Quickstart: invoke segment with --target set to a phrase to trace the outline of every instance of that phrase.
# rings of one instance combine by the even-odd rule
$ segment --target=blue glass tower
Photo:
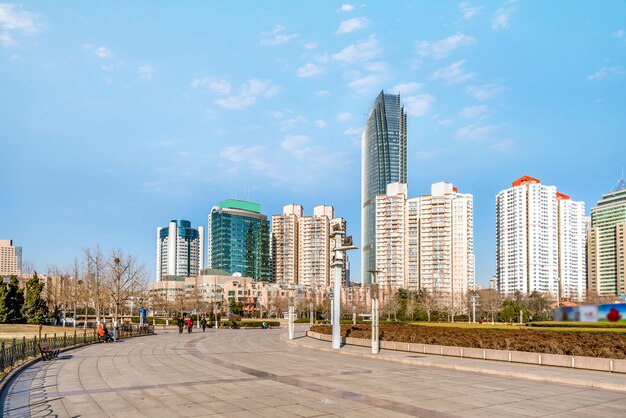
[[[238,273],[243,276],[252,278],[258,281],[270,281],[270,224],[266,216],[260,213],[260,205],[253,203],[230,199],[223,202],[218,206],[214,207],[209,215],[208,252],[208,261],[210,268],[223,270],[233,274]]]
[[[400,103],[400,95],[388,94],[381,91],[373,105],[362,136],[362,223],[361,227],[362,241],[361,266],[362,284],[368,287],[371,283],[371,275],[369,271],[376,269],[375,257],[376,253],[375,221],[375,197],[379,194],[386,194],[386,185],[396,182],[407,183],[407,125],[406,113]]]

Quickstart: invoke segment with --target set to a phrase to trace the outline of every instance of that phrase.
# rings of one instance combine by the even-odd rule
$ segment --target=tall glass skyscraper
[[[213,207],[208,218],[208,260],[209,268],[223,270],[233,274],[238,273],[243,276],[252,278],[258,281],[270,281],[270,224],[266,216],[260,213],[260,204],[231,199],[222,202],[219,206]]]
[[[375,225],[375,195],[386,193],[386,186],[391,183],[407,183],[407,124],[406,113],[400,103],[400,95],[388,94],[381,91],[373,105],[362,136],[362,225],[362,254],[362,284],[368,287],[371,283],[371,275],[369,271],[376,269],[375,258],[376,254]]]

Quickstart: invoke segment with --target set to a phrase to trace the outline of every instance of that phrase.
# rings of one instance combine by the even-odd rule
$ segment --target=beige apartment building
[[[22,247],[13,246],[12,240],[0,240],[0,276],[20,275],[22,266]]]
[[[402,183],[392,183],[387,186],[387,194],[376,196],[376,268],[378,272],[378,281],[381,286],[395,289],[403,287],[412,290],[425,289],[439,295],[445,300],[460,308],[462,298],[466,291],[475,288],[475,264],[473,242],[473,198],[471,194],[462,194],[450,183],[440,182],[431,185],[431,194],[421,196],[417,198],[407,199],[407,185]]]
[[[333,286],[333,278],[330,266],[332,260],[335,244],[332,233],[334,228],[338,228],[342,231],[346,232],[346,223],[344,218],[334,218],[334,207],[326,205],[315,206],[313,216],[304,216],[302,205],[286,205],[283,209],[283,215],[272,215],[272,245],[273,277],[275,282],[286,284],[297,284],[302,286],[321,287]],[[346,284],[346,261],[343,259],[342,278],[342,284]]]

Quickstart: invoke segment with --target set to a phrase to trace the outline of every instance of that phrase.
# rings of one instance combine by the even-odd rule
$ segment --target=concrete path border
[[[382,349],[378,355],[371,354],[369,347],[345,345],[339,350],[332,349],[329,343],[305,335],[289,341],[287,334],[282,334],[280,338],[288,343],[311,349],[355,357],[418,366],[424,366],[496,376],[501,376],[553,383],[566,384],[590,388],[606,389],[615,391],[626,392],[626,381],[623,375],[597,371],[556,367],[547,367],[534,364],[513,363],[498,361],[442,356]],[[415,358],[414,354],[420,354],[419,358]]]

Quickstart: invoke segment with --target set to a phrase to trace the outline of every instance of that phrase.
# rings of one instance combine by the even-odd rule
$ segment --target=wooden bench
[[[51,360],[57,357],[60,351],[59,349],[51,347],[46,343],[45,342],[43,343],[38,343],[38,347],[42,357],[42,361]]]

